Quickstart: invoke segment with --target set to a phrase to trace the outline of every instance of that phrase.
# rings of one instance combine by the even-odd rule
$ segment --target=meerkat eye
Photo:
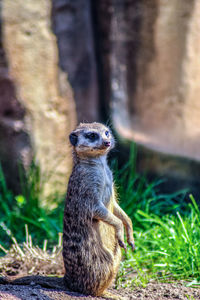
[[[99,139],[99,137],[98,133],[93,132],[91,133],[87,133],[85,136],[86,138],[92,141],[95,141]]]
[[[107,131],[109,130],[105,131],[105,134],[108,138],[109,136],[109,131]]]

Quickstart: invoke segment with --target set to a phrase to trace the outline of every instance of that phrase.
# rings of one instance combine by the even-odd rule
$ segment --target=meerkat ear
[[[70,143],[74,146],[76,146],[78,141],[78,137],[76,133],[72,132],[69,136]]]

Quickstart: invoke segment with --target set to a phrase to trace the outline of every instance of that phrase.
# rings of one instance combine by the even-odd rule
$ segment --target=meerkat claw
[[[125,244],[123,244],[125,243],[120,240],[118,240],[120,247],[124,248],[125,252],[127,252],[127,248]]]
[[[130,242],[129,244],[131,247],[133,252],[135,249],[135,244],[132,242]]]

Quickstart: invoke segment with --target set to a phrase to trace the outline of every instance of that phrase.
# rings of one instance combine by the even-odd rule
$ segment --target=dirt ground
[[[24,247],[20,247],[16,242],[7,253],[6,255],[0,258],[0,300],[61,300],[78,299],[82,300],[87,299],[111,299],[107,298],[86,296],[71,292],[66,290],[63,284],[63,279],[64,269],[60,246],[56,251],[49,253],[31,245],[24,243]],[[150,300],[200,300],[200,289],[188,287],[186,287],[180,282],[174,282],[172,283],[149,283],[145,288],[139,287],[133,289],[125,288],[116,289],[112,288],[108,291],[115,295],[115,299]],[[46,276],[52,274],[55,276]]]
[[[80,300],[93,299],[105,299],[101,297],[96,297],[86,296],[71,292],[66,290],[63,285],[62,278],[56,278],[44,276],[25,276],[14,280],[9,278],[0,277],[0,299],[5,300],[28,300],[26,299],[35,300],[53,300],[53,299],[57,300],[82,299]],[[188,299],[193,300],[200,299],[200,289],[187,287],[184,286],[179,283],[175,283],[171,284],[167,283],[149,283],[146,288],[138,287],[132,290],[126,288],[117,290],[115,289],[110,289],[109,292],[116,295],[116,299],[121,299],[121,297],[128,300],[129,299],[136,300],[134,299],[149,300],[165,300],[178,299],[183,300]],[[111,299],[107,297],[107,299]]]

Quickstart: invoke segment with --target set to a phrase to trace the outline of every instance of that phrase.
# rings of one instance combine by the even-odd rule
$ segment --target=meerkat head
[[[74,149],[78,156],[85,157],[97,157],[102,155],[106,155],[114,146],[114,138],[110,129],[104,125],[103,124],[94,122],[95,123],[80,123],[80,124],[69,136],[70,141]]]

